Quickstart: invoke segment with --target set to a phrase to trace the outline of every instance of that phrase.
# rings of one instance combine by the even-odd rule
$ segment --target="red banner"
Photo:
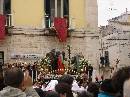
[[[61,42],[65,42],[67,37],[67,20],[64,18],[55,18],[54,21],[54,26],[58,34],[59,41]]]
[[[1,40],[5,38],[5,16],[4,15],[0,15],[0,40]]]

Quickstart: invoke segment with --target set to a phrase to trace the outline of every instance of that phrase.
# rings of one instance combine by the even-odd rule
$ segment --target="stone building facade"
[[[100,49],[103,56],[105,55],[104,52],[107,51],[109,52],[109,58],[110,68],[108,69],[108,73],[111,74],[116,70],[119,68],[127,66],[129,66],[130,60],[130,16],[129,12],[127,12],[117,17],[110,19],[108,25],[106,26],[102,26],[100,30],[100,44],[102,44],[102,49]]]
[[[45,36],[39,33],[43,33],[41,32],[36,32],[35,30],[35,34],[30,34],[31,32],[23,34],[23,31],[14,31],[13,29],[13,33],[11,33],[7,36],[6,36],[5,40],[2,40],[1,43],[0,48],[5,54],[5,62],[16,62],[20,61],[33,62],[37,60],[37,59],[31,59],[31,60],[27,58],[28,59],[23,59],[19,58],[13,59],[13,56],[16,55],[29,54],[27,55],[32,54],[36,55],[37,54],[39,58],[38,59],[43,57],[50,51],[53,49],[59,50],[61,51],[65,51],[66,55],[67,58],[68,56],[67,45],[70,45],[71,49],[71,56],[73,56],[77,54],[81,54],[87,59],[91,62],[91,64],[97,65],[99,57],[99,37],[96,35],[90,34],[86,34],[86,36],[82,35],[83,34],[78,35],[74,33],[74,34],[71,35],[71,37],[69,37],[65,43],[61,43],[56,36]],[[18,33],[21,32],[20,34]],[[15,32],[17,33],[14,33]]]
[[[68,37],[66,42],[59,42],[58,38],[54,35],[50,36],[44,34],[46,33],[45,26],[45,17],[44,8],[45,4],[44,0],[38,0],[40,1],[35,0],[31,0],[27,2],[25,1],[27,0],[19,0],[21,1],[15,0],[10,0],[11,6],[10,11],[11,9],[11,25],[8,26],[8,32],[5,37],[5,39],[0,41],[0,51],[4,51],[4,57],[5,63],[10,62],[33,62],[45,56],[50,50],[55,49],[62,51],[65,51],[66,55],[67,58],[68,56],[67,45],[70,45],[71,49],[71,56],[78,54],[82,54],[85,58],[89,60],[92,65],[94,65],[94,67],[98,67],[99,61],[99,36],[97,32],[97,6],[97,2],[98,1],[94,0],[92,4],[91,0],[69,0],[69,16],[70,14],[69,23],[69,37]],[[16,55],[25,56],[26,58],[16,58],[15,54]],[[26,57],[33,56],[38,57],[36,58],[28,58]],[[3,15],[3,10],[1,7],[1,12]],[[55,11],[55,16],[57,12],[58,11]],[[79,9],[81,10],[77,10],[77,6]],[[57,1],[61,1],[59,0],[54,0]]]

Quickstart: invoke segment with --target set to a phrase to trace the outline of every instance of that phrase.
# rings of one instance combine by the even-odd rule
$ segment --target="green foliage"
[[[40,64],[43,69],[45,66],[48,67],[50,66],[50,63],[51,61],[49,57],[44,57],[46,58],[42,58]]]

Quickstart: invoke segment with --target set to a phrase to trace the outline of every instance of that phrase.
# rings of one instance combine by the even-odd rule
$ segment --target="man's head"
[[[101,90],[108,93],[114,94],[115,92],[115,91],[112,84],[112,79],[105,79],[102,83],[100,87]]]
[[[69,74],[61,76],[58,80],[58,83],[66,83],[71,86],[72,86],[72,85],[74,78],[70,75]]]
[[[99,92],[99,85],[96,83],[92,83],[94,82],[90,83],[89,83],[87,91],[93,94],[95,96],[93,97],[97,97]]]
[[[85,91],[81,91],[83,92],[79,93],[77,97],[95,97],[90,93]]]
[[[24,79],[24,74],[20,68],[13,68],[6,70],[4,73],[4,82],[7,86],[16,87],[14,88],[19,88],[21,86]]]
[[[55,87],[56,93],[57,91],[60,96],[61,97],[73,97],[73,94],[70,86],[66,83],[58,83]]]

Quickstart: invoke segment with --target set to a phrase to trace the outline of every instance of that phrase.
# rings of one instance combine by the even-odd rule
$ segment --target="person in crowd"
[[[4,81],[5,85],[8,85],[1,91],[0,92],[0,97],[39,97],[39,96],[36,91],[32,88],[32,80],[30,76],[28,76],[30,75],[25,73],[25,75],[22,70],[19,68],[13,67],[15,68],[8,69],[5,71],[4,72]]]
[[[100,87],[100,94],[99,92],[98,97],[115,97],[114,94],[115,96],[115,91],[114,90],[111,82],[113,81],[110,79],[105,79],[102,83]]]
[[[77,97],[94,97],[91,93],[84,91],[80,93],[79,93]]]
[[[57,92],[53,91],[48,91],[45,97],[60,97],[60,96]]]
[[[90,64],[89,63],[88,70],[89,78],[92,78],[93,72],[93,66]]]
[[[123,97],[123,88],[124,82],[130,78],[130,66],[121,68],[116,72],[115,73],[112,77],[112,82],[114,89],[117,94],[117,97]]]
[[[102,74],[101,79],[101,83],[104,79],[104,76]]]
[[[95,84],[96,82],[99,86],[101,82],[99,80],[97,76],[95,78]]]
[[[72,82],[73,84],[74,79],[71,75],[67,74],[62,76],[58,79],[58,83],[67,83],[71,88],[72,86]]]
[[[47,91],[44,91],[40,88],[35,88],[36,91],[40,97],[45,97],[47,93]]]
[[[123,89],[123,95],[124,93],[123,97],[130,97],[130,79],[126,80],[128,81],[125,81]]]
[[[99,85],[96,83],[92,83],[94,82],[90,83],[89,84],[87,90],[88,92],[92,93],[94,97],[98,97],[99,89]]]
[[[83,81],[82,85],[85,89],[87,87],[88,83],[88,75],[84,72],[82,77]]]
[[[0,69],[0,91],[5,87],[3,75],[3,71],[1,67]]]
[[[66,75],[62,75],[58,80],[58,83],[67,83],[71,89],[72,87],[72,86],[74,79],[71,75],[67,74]],[[73,95],[76,96],[77,94],[73,92]]]
[[[55,91],[59,93],[58,94],[61,96],[59,97],[74,97],[70,86],[66,83],[60,83],[55,86]]]
[[[41,83],[37,81],[35,82],[34,83],[33,88],[41,88]]]

